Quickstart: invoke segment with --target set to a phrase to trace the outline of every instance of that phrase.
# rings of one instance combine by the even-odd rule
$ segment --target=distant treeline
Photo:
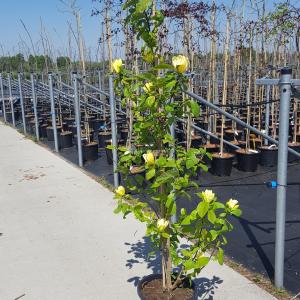
[[[75,71],[79,69],[80,63],[78,62],[72,62],[69,57],[65,56],[60,56],[53,60],[53,59],[46,55],[29,55],[28,59],[26,60],[23,54],[19,54],[12,56],[4,56],[0,57],[0,72],[36,72],[59,71]],[[102,67],[102,63],[92,62],[86,62],[87,69],[99,69]]]

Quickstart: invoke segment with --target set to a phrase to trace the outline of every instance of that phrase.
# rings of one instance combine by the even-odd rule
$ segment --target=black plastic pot
[[[54,137],[53,128],[52,126],[48,126],[46,129],[47,133],[47,137],[48,141],[54,141]],[[61,131],[63,129],[59,126],[55,127],[57,128],[57,130],[58,136]]]
[[[235,131],[230,129],[225,131],[225,139],[229,141],[238,140],[240,140],[242,137],[242,131],[240,130]]]
[[[227,153],[222,156],[221,156],[217,153],[216,153],[212,155],[211,170],[212,174],[219,176],[229,176],[231,175],[233,159],[234,159],[234,155],[233,154],[229,154]]]
[[[68,125],[69,126],[74,124],[75,120],[75,118],[73,117],[67,117],[65,118],[64,119],[64,120]]]
[[[46,130],[48,126],[48,124],[43,124],[41,125],[40,126],[40,137],[43,138],[47,138],[47,130]]]
[[[200,148],[202,144],[202,137],[200,136],[193,136],[191,142],[192,149],[193,148]]]
[[[260,153],[260,161],[259,159],[260,165],[268,167],[276,166],[277,165],[278,157],[278,148],[276,147],[269,148],[268,146],[261,146],[263,147],[259,147]]]
[[[219,151],[219,146],[215,144],[207,144],[202,147],[205,148],[207,152],[212,153],[210,154],[215,153]],[[204,163],[207,165],[211,165],[211,161],[206,155],[203,159]]]
[[[101,132],[98,134],[99,148],[105,148],[106,146],[106,141],[111,140],[112,136],[111,137],[111,132]]]
[[[85,161],[93,161],[98,159],[98,143],[94,142],[92,142],[88,144],[84,144],[82,145],[83,159]]]
[[[296,142],[297,143],[288,143],[288,147],[291,148],[297,152],[300,153],[300,143]],[[299,159],[296,155],[289,153],[288,154],[288,161],[289,163],[293,162],[297,160],[299,160]]]
[[[152,281],[153,280],[162,278],[162,275],[160,274],[154,274],[143,277],[143,278],[138,284],[137,289],[137,293],[140,299],[143,300],[148,300],[148,298],[145,298],[142,293],[143,286],[147,283]],[[198,299],[198,295],[197,290],[193,281],[192,280],[191,289],[193,290],[193,294],[191,298],[188,300],[194,300]],[[185,283],[184,281],[184,285],[189,286],[189,282],[188,279]]]
[[[60,133],[60,140],[61,148],[69,148],[73,146],[72,138],[73,138],[72,132],[68,131],[63,131],[65,132]]]
[[[236,150],[237,164],[237,166],[238,170],[246,172],[255,172],[257,169],[258,164],[259,160],[260,154],[259,152],[256,153],[247,151],[246,153],[245,149],[238,149],[240,150]]]

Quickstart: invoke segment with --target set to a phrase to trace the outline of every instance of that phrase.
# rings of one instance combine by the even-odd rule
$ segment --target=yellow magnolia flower
[[[209,202],[209,203],[215,199],[215,195],[212,190],[206,190],[203,192],[201,192],[202,199],[207,202]]]
[[[174,56],[172,59],[172,63],[174,67],[175,69],[176,67],[177,72],[182,74],[183,73],[187,70],[189,63],[188,58],[182,55],[177,55],[179,56]]]
[[[123,64],[122,59],[117,59],[113,61],[112,64],[112,69],[115,73],[119,74],[117,73],[120,73],[121,69]]]
[[[168,221],[164,219],[159,219],[157,222],[157,227],[159,231],[164,231],[165,228],[169,225],[169,221]]]
[[[153,165],[155,162],[155,158],[152,152],[149,152],[144,154],[143,153],[143,157],[146,163],[146,164],[151,165]]]
[[[238,201],[233,199],[229,199],[231,200],[227,201],[226,205],[232,210],[234,209],[238,209],[239,207]]]
[[[115,193],[119,196],[124,196],[125,194],[125,188],[123,186],[119,186],[115,191]]]
[[[143,88],[143,90],[147,93],[149,93],[151,90],[153,86],[153,83],[152,82],[148,82],[148,84],[147,82]]]

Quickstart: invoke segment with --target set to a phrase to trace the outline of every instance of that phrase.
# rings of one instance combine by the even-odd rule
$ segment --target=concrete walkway
[[[144,261],[148,244],[143,238],[144,226],[131,218],[124,222],[121,216],[113,215],[114,203],[113,194],[78,169],[44,148],[25,138],[13,129],[0,123],[0,300],[117,300],[121,299],[130,300],[138,299],[135,285],[141,277],[159,270],[159,262],[155,260]],[[204,299],[213,299],[232,300],[275,299],[227,266],[221,267],[212,262],[198,280],[199,291],[206,294]]]

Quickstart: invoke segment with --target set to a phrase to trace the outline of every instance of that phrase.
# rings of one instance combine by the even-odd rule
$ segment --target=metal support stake
[[[2,103],[2,108],[4,120],[5,124],[7,122],[6,113],[5,100],[4,96],[4,92],[3,83],[2,74],[0,74],[0,87],[1,91]]]
[[[99,89],[101,92],[102,88],[102,80],[101,71],[98,71],[98,81]],[[105,100],[105,99],[102,94],[103,93],[99,93],[100,99],[100,101],[104,102]],[[102,113],[105,108],[105,105],[101,104],[100,106]]]
[[[22,77],[20,73],[18,73],[18,79],[19,91],[20,101],[22,117],[23,127],[24,134],[28,133],[27,132],[26,127],[26,123],[24,107],[23,95],[22,86]]]
[[[39,125],[37,109],[37,101],[35,85],[35,81],[34,74],[31,74],[31,78],[32,94],[33,107],[34,111],[35,124],[35,128],[37,141],[39,141],[40,138],[39,133]]]
[[[113,158],[113,164],[114,182],[114,186],[117,187],[119,186],[119,179],[117,171],[118,160],[117,153],[117,131],[116,120],[115,101],[113,83],[113,77],[109,75],[109,94],[110,104],[111,122],[112,138],[112,142],[113,150],[112,148]]]
[[[270,102],[269,104],[270,96],[270,85],[267,85],[266,96],[266,104],[265,121],[265,134],[268,135],[269,135],[269,128],[270,112]],[[264,145],[268,145],[268,141],[266,138],[264,141]]]
[[[279,125],[279,134],[278,157],[277,182],[278,182],[276,208],[276,230],[275,253],[275,286],[282,289],[284,280],[284,258],[285,236],[286,199],[287,170],[288,143],[289,127],[290,95],[291,97],[291,84],[292,68],[283,68],[281,71],[281,77],[279,82],[280,86],[280,102]]]
[[[73,82],[74,96],[74,104],[75,116],[75,120],[77,128],[77,138],[78,158],[79,166],[82,167],[83,167],[83,157],[82,152],[81,133],[81,126],[80,107],[80,102],[78,90],[78,81],[77,74],[75,73],[73,73],[72,78]]]
[[[8,74],[8,80],[9,94],[11,109],[12,118],[12,122],[14,127],[16,126],[15,121],[14,109],[13,98],[12,94],[11,79],[11,74]]]
[[[52,123],[54,139],[55,147],[55,151],[58,152],[59,152],[58,139],[56,122],[55,105],[54,93],[53,88],[53,74],[51,73],[48,74],[49,90],[51,106]]]

